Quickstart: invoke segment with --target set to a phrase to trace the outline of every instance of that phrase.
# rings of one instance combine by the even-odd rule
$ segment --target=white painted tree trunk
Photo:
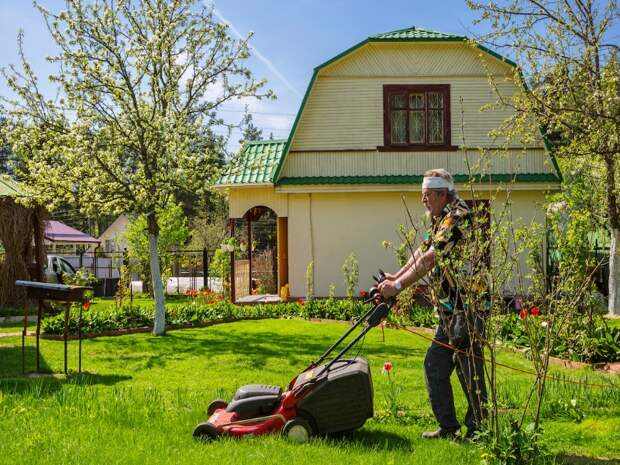
[[[620,230],[612,228],[610,252],[609,273],[609,290],[608,311],[609,315],[620,315],[620,235]]]
[[[155,314],[153,334],[158,336],[165,334],[165,299],[163,289],[157,246],[158,236],[149,232],[148,236],[149,242],[150,265],[153,289],[155,301]]]

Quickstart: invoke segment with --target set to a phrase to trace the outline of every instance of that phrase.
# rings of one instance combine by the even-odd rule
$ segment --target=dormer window
[[[454,150],[450,138],[450,85],[384,85],[384,145],[383,150],[395,149],[430,150]]]

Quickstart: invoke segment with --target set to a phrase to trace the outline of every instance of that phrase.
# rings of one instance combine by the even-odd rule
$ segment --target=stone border
[[[0,317],[0,323],[23,323],[25,317],[21,316],[7,316],[5,317]],[[28,318],[28,322],[31,323],[36,323],[38,318],[37,315],[29,315]]]
[[[166,330],[190,329],[197,328],[207,327],[219,324],[241,321],[246,321],[268,319],[273,317],[245,317],[243,318],[229,318],[193,324],[183,325],[167,325]],[[101,337],[112,337],[140,333],[147,333],[153,330],[153,326],[145,326],[143,327],[131,328],[115,330],[108,330],[96,333],[86,334],[82,334],[82,339],[91,339]],[[42,333],[40,338],[50,340],[64,340],[64,335]],[[78,336],[72,334],[67,337],[68,340],[78,340]]]

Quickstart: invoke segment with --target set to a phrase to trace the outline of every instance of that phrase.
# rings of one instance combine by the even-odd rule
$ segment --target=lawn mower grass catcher
[[[368,361],[357,356],[346,360],[343,356],[388,315],[390,304],[383,301],[377,288],[373,287],[369,292],[369,302],[373,302],[373,307],[357,320],[353,326],[318,359],[290,381],[286,391],[277,386],[253,384],[240,387],[230,403],[220,399],[213,401],[207,408],[208,420],[197,425],[193,433],[194,438],[209,440],[225,435],[236,437],[250,435],[261,435],[279,431],[286,437],[298,442],[306,442],[311,436],[350,431],[360,428],[373,414],[373,387]],[[331,361],[324,363],[327,358],[355,329],[364,324],[362,331],[341,350]]]

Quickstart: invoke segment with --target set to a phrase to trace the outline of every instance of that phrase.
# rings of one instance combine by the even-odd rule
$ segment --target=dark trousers
[[[434,414],[441,428],[445,430],[456,430],[460,428],[456,415],[450,377],[455,368],[462,388],[468,401],[468,407],[465,419],[465,424],[468,429],[476,430],[480,428],[481,422],[486,415],[485,407],[487,396],[480,338],[484,331],[484,320],[479,317],[473,317],[468,324],[464,325],[467,329],[464,340],[459,344],[459,348],[467,353],[457,352],[433,342],[427,351],[424,362],[425,379],[431,405]],[[453,315],[442,315],[434,338],[441,343],[450,344],[450,340],[455,338],[452,332],[452,321]]]

